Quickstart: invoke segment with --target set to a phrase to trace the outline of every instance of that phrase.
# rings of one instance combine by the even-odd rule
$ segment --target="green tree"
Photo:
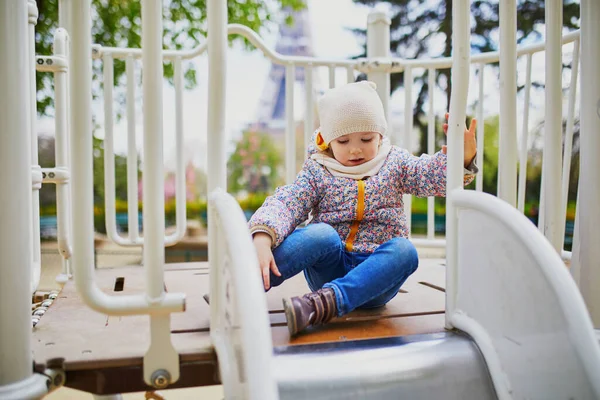
[[[104,140],[93,136],[93,173],[94,177],[93,181],[94,203],[96,207],[104,207],[105,192],[104,189]],[[127,201],[127,159],[124,155],[115,154],[115,164],[114,168],[115,172],[115,195],[117,199]],[[138,178],[140,175],[139,166],[140,164],[138,159]]]
[[[389,4],[391,12],[391,54],[404,58],[411,59],[422,57],[447,57],[451,56],[452,26],[452,0],[423,1],[411,0],[352,0],[356,3],[372,6],[382,3]],[[499,27],[499,0],[476,0],[471,3],[471,49],[473,53],[499,50],[499,44],[496,40]],[[545,10],[543,0],[519,0],[517,6],[517,42],[522,43],[540,40],[544,31]],[[419,91],[413,111],[415,128],[421,132],[421,150],[427,149],[425,104],[428,99],[427,71],[417,75],[415,70],[414,84]],[[565,0],[563,6],[563,25],[566,30],[574,30],[579,28],[579,2],[575,0]],[[446,92],[448,106],[450,93],[450,69],[437,71],[436,85]],[[391,75],[391,91],[403,84],[403,73]],[[366,43],[366,31],[357,29],[353,31]],[[443,137],[440,129],[437,137]],[[541,82],[533,82],[539,87]],[[364,57],[366,52],[359,56]]]
[[[533,145],[529,153],[529,162],[527,170],[526,202],[539,202],[541,191],[541,182],[545,123],[542,121],[532,129],[531,133]],[[576,202],[579,176],[580,146],[580,120],[575,117],[573,129],[573,137],[571,157],[571,165],[569,177],[568,201],[573,203]],[[563,120],[562,125],[563,155],[564,153],[564,144],[566,137],[566,120]]]
[[[94,136],[93,141],[94,195],[94,204],[98,207],[104,207],[104,140]],[[124,155],[115,154],[115,179],[116,199],[127,201],[127,159]],[[40,136],[38,143],[38,150],[39,164],[44,168],[53,168],[55,165],[55,138],[50,136]],[[56,201],[56,193],[55,186],[50,184],[44,184],[40,192],[40,203],[42,207],[52,207]],[[139,161],[138,163],[138,177],[139,175]]]
[[[92,0],[92,42],[103,46],[141,48],[141,1],[105,0]],[[207,28],[206,14],[206,0],[165,0],[163,8],[163,44],[164,48],[175,49],[193,48],[205,40]],[[229,23],[237,23],[245,25],[257,32],[263,28],[277,15],[280,8],[287,7],[297,11],[305,7],[304,0],[277,0],[269,2],[258,0],[228,0]],[[48,55],[52,53],[53,34],[58,25],[58,0],[36,0],[39,16],[36,28],[36,54]],[[51,74],[37,74],[38,112],[43,115],[48,114],[53,104]],[[193,87],[196,83],[195,71],[190,64],[185,72],[186,87]],[[115,84],[120,85],[125,69],[124,62],[115,61]],[[165,67],[164,73],[166,78],[173,79],[173,66],[169,62]],[[97,81],[99,70],[95,67],[93,79]]]
[[[265,133],[251,132],[244,132],[242,137],[236,144],[235,150],[231,155],[228,161],[228,191],[234,193],[238,193],[244,191],[250,193],[263,193],[272,192],[281,182],[282,173],[281,168],[282,159],[280,151],[274,142],[271,136]]]
[[[483,191],[489,193],[496,195],[497,193],[498,175],[498,168],[499,156],[498,152],[499,142],[499,116],[494,116],[485,120],[484,127],[485,138],[484,139],[484,157],[483,164],[480,157],[478,163],[483,165]]]

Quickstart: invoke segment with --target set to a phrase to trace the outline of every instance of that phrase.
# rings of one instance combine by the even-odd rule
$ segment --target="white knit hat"
[[[320,132],[317,136],[317,145],[321,150],[325,150],[331,141],[341,136],[356,132],[377,132],[385,136],[387,129],[387,124],[383,105],[376,91],[376,83],[368,81],[355,82],[329,90],[322,96],[318,103],[319,116],[321,125]]]

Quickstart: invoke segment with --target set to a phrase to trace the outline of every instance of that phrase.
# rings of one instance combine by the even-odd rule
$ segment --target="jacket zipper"
[[[353,245],[358,229],[361,220],[362,220],[364,213],[365,186],[365,181],[361,180],[357,180],[358,190],[358,196],[356,210],[356,220],[353,221],[350,231],[345,244],[346,250],[350,252],[353,250]]]

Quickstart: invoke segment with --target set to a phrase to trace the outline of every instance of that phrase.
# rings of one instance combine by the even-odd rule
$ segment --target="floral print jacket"
[[[378,246],[395,237],[408,237],[408,230],[404,211],[403,194],[409,194],[421,197],[445,195],[447,156],[440,152],[430,155],[414,156],[406,150],[393,146],[379,172],[373,176],[360,180],[333,176],[327,169],[314,160],[308,158],[293,183],[278,188],[253,215],[249,222],[251,232],[263,231],[269,233],[273,241],[273,248],[277,247],[300,224],[308,219],[310,213],[312,217],[308,223],[326,223],[335,228],[348,251],[363,253],[372,253]],[[476,168],[473,162],[465,172],[465,185],[474,179]],[[312,145],[309,154],[317,150]]]

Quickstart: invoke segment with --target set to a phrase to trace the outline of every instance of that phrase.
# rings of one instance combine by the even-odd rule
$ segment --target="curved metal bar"
[[[274,64],[285,65],[291,62],[297,66],[303,66],[312,65],[313,67],[330,66],[352,68],[367,73],[376,69],[391,73],[402,72],[407,65],[416,68],[428,68],[443,69],[452,67],[452,57],[434,58],[421,58],[417,60],[400,58],[398,57],[375,59],[340,60],[321,58],[297,56],[285,56],[269,48],[259,35],[246,26],[238,24],[229,24],[228,29],[228,35],[241,35],[258,49]],[[129,54],[137,59],[141,59],[141,49],[108,47],[95,44],[92,48],[92,57],[96,59],[102,58],[103,54],[107,52],[112,54],[115,59],[125,59]],[[165,50],[163,54],[165,60],[173,60],[177,58],[184,60],[192,59],[205,53],[208,47],[208,41],[190,50]],[[501,54],[497,51],[473,55],[470,63],[482,63],[486,64],[498,62]],[[517,48],[517,57],[527,54],[531,54],[543,51],[546,47],[543,42]],[[566,34],[562,38],[562,45],[577,41],[580,36],[580,29]]]
[[[218,225],[217,248],[217,256],[210,266],[210,274],[216,278],[211,283],[211,334],[219,359],[221,374],[225,388],[234,392],[232,397],[273,400],[278,399],[278,394],[272,368],[272,340],[266,300],[259,272],[258,258],[248,230],[245,217],[237,201],[230,195],[221,190],[215,190],[208,196],[211,212],[211,224]],[[238,339],[243,356],[239,357],[231,351],[237,347]],[[238,370],[244,370],[245,379],[240,383]],[[242,392],[250,395],[240,396]]]
[[[563,239],[563,243],[566,227],[566,218],[568,202],[568,195],[570,179],[573,139],[573,134],[575,107],[577,96],[577,83],[579,68],[579,40],[576,40],[573,45],[574,46],[571,67],[571,72],[570,89],[568,103],[567,119],[563,155],[562,178],[561,193],[562,191],[562,206],[559,232],[559,237]]]
[[[457,328],[469,334],[476,342],[485,360],[499,400],[510,400],[513,398],[511,394],[510,384],[503,372],[501,363],[496,350],[491,339],[485,329],[476,321],[469,317],[458,309],[451,317],[452,324]]]
[[[243,37],[249,41],[253,46],[262,51],[269,60],[276,64],[285,65],[289,63],[293,63],[297,66],[305,66],[311,64],[315,67],[332,65],[336,67],[341,67],[354,66],[357,62],[354,60],[341,60],[299,56],[285,56],[272,50],[262,39],[256,32],[246,26],[239,24],[228,24],[227,29],[227,35],[238,35]],[[112,54],[115,59],[122,59],[132,54],[135,58],[141,58],[142,53],[141,49],[106,47],[99,45],[92,45],[92,57],[97,59],[102,57],[105,52]],[[177,58],[184,60],[192,59],[206,52],[208,48],[209,41],[208,41],[190,50],[164,50],[163,55],[165,60],[173,60]]]

